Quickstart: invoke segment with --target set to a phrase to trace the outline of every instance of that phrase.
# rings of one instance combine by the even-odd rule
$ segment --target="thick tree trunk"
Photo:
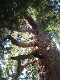
[[[53,49],[48,50],[46,54],[45,52],[45,63],[47,66],[46,65],[47,68],[47,72],[48,70],[46,77],[47,75],[46,80],[60,80],[60,61],[59,54],[56,49],[51,48]]]
[[[43,65],[44,66],[45,66],[46,72],[45,76],[43,72],[42,76],[43,75],[42,79],[45,80],[60,80],[60,58],[57,50],[52,48],[50,44],[50,41],[45,34],[46,33],[39,32],[37,24],[35,23],[33,19],[29,16],[25,16],[25,18],[33,28],[35,33],[35,35],[37,39],[37,45],[40,52],[40,55],[41,53],[44,57],[43,62],[44,60]],[[38,34],[37,35],[37,33],[38,33]],[[49,48],[49,49],[48,50],[48,48]],[[38,52],[38,54],[39,54],[39,53]],[[40,66],[41,66],[41,65],[40,64]],[[40,74],[40,76],[41,76],[41,75]]]
[[[31,16],[27,16],[26,14],[25,18],[29,23],[32,27],[35,35],[36,37],[36,43],[32,44],[27,44],[21,43],[14,39],[13,37],[9,36],[8,39],[11,39],[12,43],[18,46],[19,47],[21,46],[24,47],[28,46],[26,47],[33,46],[37,46],[38,48],[38,52],[36,49],[36,52],[32,52],[32,54],[24,55],[22,57],[22,55],[14,57],[10,57],[12,58],[10,59],[17,60],[19,65],[18,64],[18,68],[17,72],[21,73],[19,71],[19,66],[21,66],[19,63],[21,59],[25,59],[28,58],[28,59],[33,57],[33,56],[38,58],[39,60],[38,61],[39,65],[38,63],[39,67],[39,70],[38,71],[40,75],[40,77],[44,80],[60,80],[60,57],[58,52],[54,47],[53,49],[50,43],[50,41],[47,35],[48,34],[43,33],[45,32],[40,32],[40,31],[37,25],[33,19],[32,20]],[[29,63],[25,65],[26,67]]]

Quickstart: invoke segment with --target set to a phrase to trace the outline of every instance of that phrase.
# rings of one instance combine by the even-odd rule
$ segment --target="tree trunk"
[[[41,80],[60,80],[60,58],[59,54],[57,50],[51,46],[51,42],[49,37],[48,39],[48,35],[44,32],[40,31],[37,25],[33,19],[32,20],[31,16],[26,15],[24,16],[25,18],[29,23],[32,27],[34,32],[34,34],[36,38],[36,43],[32,44],[25,44],[17,42],[13,37],[10,36],[7,38],[11,39],[12,43],[18,46],[19,47],[21,46],[24,47],[28,46],[26,47],[33,46],[37,46],[38,47],[38,51],[36,52],[32,52],[32,54],[27,55],[23,55],[22,57],[22,55],[15,57],[10,57],[14,60],[18,60],[19,63],[20,59],[24,59],[28,58],[28,59],[33,57],[33,56],[38,58],[39,59],[38,62],[39,69],[38,72],[39,73],[41,78],[43,79]],[[25,67],[27,65],[26,63]],[[20,66],[19,64],[18,67]]]
[[[35,33],[36,39],[37,37],[37,43],[36,41],[39,51],[41,51],[37,54],[42,54],[44,57],[43,62],[44,60],[43,65],[43,67],[44,65],[46,70],[45,71],[46,74],[44,76],[44,72],[42,75],[43,75],[42,79],[45,80],[60,80],[60,59],[58,51],[54,48],[54,50],[52,47],[50,43],[50,40],[48,39],[46,34],[42,32],[39,32],[37,24],[35,23],[33,19],[29,16],[25,16],[25,18],[33,28]],[[48,50],[48,48],[49,48],[49,49]],[[41,67],[41,64],[40,65]],[[40,76],[41,76],[41,75],[40,74]]]

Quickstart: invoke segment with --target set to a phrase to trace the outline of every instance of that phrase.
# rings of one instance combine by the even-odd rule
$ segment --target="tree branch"
[[[22,66],[21,67],[20,61],[18,61],[17,72],[13,78],[13,80],[17,80],[17,78],[18,78],[20,74],[23,70],[25,68],[29,65],[32,64],[32,65],[36,62],[38,61],[35,59],[33,60],[29,62],[29,61]]]
[[[36,43],[31,43],[33,42],[29,43],[30,44],[20,42],[15,39],[10,35],[8,35],[5,39],[4,37],[4,41],[6,39],[10,39],[13,44],[19,47],[33,47],[37,46]]]
[[[33,33],[33,30],[15,30],[18,32],[22,32],[25,33],[23,32]]]
[[[38,26],[31,16],[27,15],[24,16],[24,17],[32,27],[35,32],[36,30],[35,34],[38,34],[39,32]]]
[[[15,57],[11,57],[12,60],[18,60],[16,61],[27,59],[32,59],[32,55],[33,57],[35,53],[38,53],[38,50],[34,50],[36,51],[33,51],[30,53],[26,55],[20,55]],[[36,57],[36,56],[35,55],[35,57]]]
[[[32,57],[36,57],[40,59],[44,59],[44,56],[41,54],[39,54],[39,50],[37,50],[39,49],[35,50],[30,53],[26,55],[20,55],[15,57],[11,57],[12,60],[17,60],[18,61],[26,59],[32,59]]]
[[[28,62],[25,64],[21,66],[21,60],[28,59],[32,59],[32,57],[38,57],[36,58],[43,59],[45,58],[41,55],[39,55],[39,50],[38,49],[34,51],[33,51],[27,55],[20,55],[15,57],[11,57],[12,60],[17,60],[18,62],[17,71],[17,75],[14,77],[17,78],[18,77],[25,67],[26,67],[31,64],[34,64],[37,60],[34,58],[33,61]]]
[[[32,58],[32,55],[30,54],[26,55],[20,55],[15,57],[11,57],[12,60],[17,60],[18,61],[19,60],[30,59]]]

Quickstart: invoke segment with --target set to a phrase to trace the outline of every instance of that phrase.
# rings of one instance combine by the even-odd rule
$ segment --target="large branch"
[[[8,35],[5,39],[4,37],[4,41],[6,39],[12,40],[10,41],[15,45],[19,47],[35,47],[36,45],[37,44],[32,42],[30,43],[24,43],[20,42],[15,39],[10,35]]]
[[[18,61],[26,59],[32,59],[32,57],[36,57],[40,59],[44,59],[44,56],[41,54],[39,54],[39,50],[37,50],[39,49],[35,50],[30,53],[26,55],[21,55],[13,57],[10,58],[13,60],[17,60]]]
[[[32,56],[36,57],[36,54],[40,51],[36,50],[34,51],[33,51],[30,53],[26,55],[20,55],[15,57],[11,57],[12,60],[18,60],[16,61],[27,59],[32,59]]]
[[[32,27],[35,33],[36,34],[40,33],[39,32],[38,26],[31,16],[27,15],[24,16],[24,17]],[[36,31],[37,32],[35,32],[35,31]]]
[[[30,54],[26,55],[21,55],[13,57],[10,58],[13,60],[18,60],[16,61],[27,59],[31,59],[32,57],[32,55]]]
[[[30,33],[34,33],[33,30],[19,30],[16,32],[21,32],[26,33],[26,32]]]

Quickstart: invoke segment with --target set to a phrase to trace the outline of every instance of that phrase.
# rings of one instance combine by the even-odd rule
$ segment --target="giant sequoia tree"
[[[17,31],[18,33],[18,31],[22,32],[20,31],[25,32],[23,31],[29,32],[34,34],[34,39],[37,40],[33,43],[34,42],[28,43],[26,43],[20,42],[15,39],[10,35],[8,35],[4,38],[3,36],[3,40],[1,37],[2,41],[3,41],[7,39],[11,40],[11,42],[15,45],[19,47],[32,47],[34,48],[32,52],[27,55],[20,55],[13,57],[10,58],[13,60],[17,60],[18,63],[16,76],[12,79],[14,80],[17,79],[17,78],[20,74],[24,68],[25,67],[30,64],[35,64],[33,63],[38,62],[38,72],[40,76],[42,79],[43,80],[59,80],[60,78],[60,58],[59,53],[56,48],[52,46],[51,41],[51,37],[49,33],[50,32],[52,32],[52,30],[51,26],[59,24],[59,10],[57,15],[55,12],[56,12],[55,9],[58,4],[58,2],[54,1],[54,2],[53,6],[51,2],[49,1],[51,0],[46,1],[48,0],[43,0],[43,1],[41,0],[37,1],[39,0],[34,0],[30,1],[30,0],[29,1],[27,0],[23,1],[25,0],[17,0],[13,1],[15,0],[10,1],[10,0],[8,1],[6,0],[6,3],[4,3],[4,0],[2,0],[0,5],[0,12],[1,10],[0,17],[0,27],[3,28],[7,28],[11,30],[12,31]],[[28,30],[24,30],[20,29],[21,26],[19,25],[25,24],[26,20],[32,27],[31,31],[30,29]],[[20,61],[25,59],[32,59],[32,61],[28,63],[24,64],[26,65],[21,66],[20,62],[22,62]],[[33,14],[36,18],[34,21]],[[38,60],[35,59],[37,56]],[[55,32],[54,29],[53,32]],[[2,44],[1,47],[3,47]],[[31,11],[34,10],[33,12]],[[23,22],[24,20],[25,22]]]

